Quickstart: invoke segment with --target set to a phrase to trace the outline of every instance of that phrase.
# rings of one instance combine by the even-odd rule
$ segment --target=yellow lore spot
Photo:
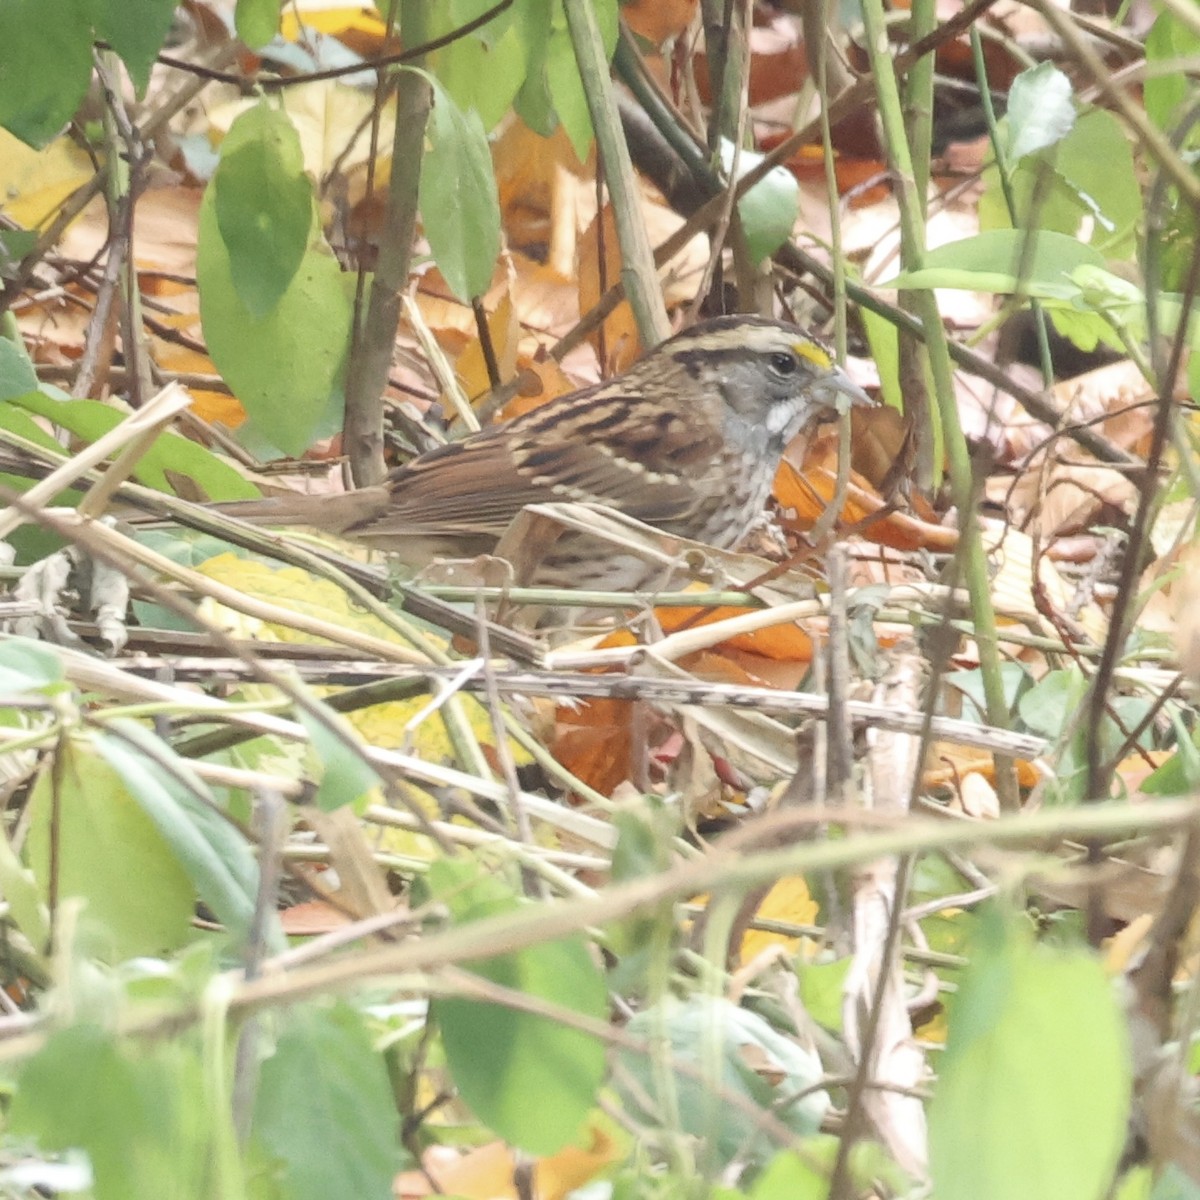
[[[822,370],[832,369],[833,361],[829,353],[816,343],[805,341],[797,341],[793,347],[795,353]]]

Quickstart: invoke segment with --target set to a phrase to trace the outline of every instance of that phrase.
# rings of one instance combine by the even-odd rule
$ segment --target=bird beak
[[[856,384],[841,369],[835,368],[829,375],[819,381],[812,390],[815,399],[837,410],[840,415],[853,407],[876,407],[878,403]]]

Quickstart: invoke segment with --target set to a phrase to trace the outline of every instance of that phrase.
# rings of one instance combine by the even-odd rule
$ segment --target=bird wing
[[[386,483],[391,498],[385,512],[352,531],[373,538],[389,538],[407,534],[414,536],[499,536],[524,505],[550,499],[546,489],[535,486],[517,471],[498,436],[503,427],[497,427],[433,450],[392,473]]]
[[[706,420],[689,420],[671,405],[602,385],[550,403],[510,422],[437,449],[393,473],[387,484],[392,498],[386,512],[351,531],[373,539],[435,535],[500,536],[523,506],[551,501],[587,501],[603,503],[649,523],[666,523],[686,516],[696,503],[695,484],[723,450],[719,427]]]

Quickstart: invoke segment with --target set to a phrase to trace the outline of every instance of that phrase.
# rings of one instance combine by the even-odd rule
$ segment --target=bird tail
[[[383,488],[366,488],[355,491],[317,495],[296,494],[270,497],[254,500],[219,503],[211,506],[218,513],[258,525],[287,527],[310,526],[327,532],[340,533],[376,515],[387,502]]]

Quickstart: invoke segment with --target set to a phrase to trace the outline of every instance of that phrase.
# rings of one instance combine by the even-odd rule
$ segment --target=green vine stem
[[[913,293],[913,307],[923,326],[947,461],[952,495],[958,511],[961,534],[961,567],[971,600],[988,721],[1001,729],[1010,725],[1003,685],[995,614],[991,598],[988,565],[975,512],[976,499],[971,460],[956,406],[948,341],[933,291],[923,290]],[[888,50],[887,31],[881,0],[863,0],[863,14],[869,60],[876,89],[889,164],[894,176],[903,238],[907,255],[906,270],[920,270],[924,256],[923,198],[918,188],[904,124],[897,78]],[[1012,761],[997,756],[996,786],[1002,808],[1009,813],[1019,809],[1019,796]]]

